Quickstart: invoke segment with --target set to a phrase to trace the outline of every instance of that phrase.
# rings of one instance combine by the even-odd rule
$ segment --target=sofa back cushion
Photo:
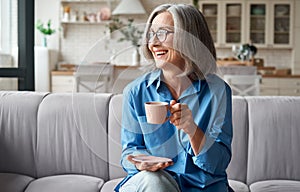
[[[300,180],[300,152],[299,148],[300,144],[300,115],[300,97],[247,97],[249,113],[249,138],[248,161],[248,166],[247,183],[250,184],[257,181],[277,179]]]
[[[108,131],[108,138],[109,160],[109,178],[112,179],[118,178],[126,176],[126,173],[122,168],[120,164],[120,160],[122,148],[121,143],[121,127],[122,105],[122,95],[117,95],[113,97],[112,97],[109,108],[109,112]]]
[[[248,114],[247,103],[244,97],[236,96],[234,96],[232,100],[232,117],[233,129],[232,152],[232,157],[231,161],[227,170],[229,180],[230,179],[232,179],[244,182],[245,183],[246,181],[247,169],[247,160],[248,138]]]
[[[36,153],[36,141],[37,119],[38,108],[43,98],[46,93],[22,92],[6,92],[2,91],[4,92],[0,92],[0,172],[9,172],[23,174],[28,175],[32,177],[36,176],[35,160],[34,156]]]
[[[105,180],[108,180],[107,133],[108,106],[111,95],[107,94],[81,93],[71,94],[63,93],[65,94],[51,94],[46,97],[41,104],[38,114],[37,149],[37,176],[40,177],[58,174],[82,174],[100,177]]]

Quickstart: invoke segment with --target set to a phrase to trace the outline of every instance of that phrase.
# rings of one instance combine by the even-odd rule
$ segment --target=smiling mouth
[[[155,52],[155,55],[158,57],[160,57],[166,54],[167,54],[168,51],[166,50],[162,51],[159,51]]]

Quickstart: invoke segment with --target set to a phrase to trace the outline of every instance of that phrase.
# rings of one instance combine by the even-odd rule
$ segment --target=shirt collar
[[[147,88],[152,85],[154,85],[156,88],[157,90],[160,86],[161,84],[161,73],[162,73],[161,69],[157,69],[150,73],[150,74],[147,85]],[[203,80],[199,80],[201,79],[193,81],[192,85],[185,90],[180,97],[181,98],[201,91],[201,85]]]
[[[147,87],[148,89],[148,87],[156,82],[157,83],[156,87],[157,89],[160,85],[161,75],[161,69],[156,69],[152,72],[151,72],[148,80]]]

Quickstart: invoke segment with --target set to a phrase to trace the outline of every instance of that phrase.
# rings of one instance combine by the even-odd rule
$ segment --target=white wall
[[[60,0],[35,0],[35,24],[37,20],[41,20],[42,22],[47,23],[47,22],[50,18],[52,22],[52,26],[56,29],[57,29],[56,33],[50,36],[48,42],[48,48],[51,49],[58,50],[60,49],[59,44],[59,39],[60,33],[58,30],[60,26],[59,22],[59,18]],[[35,45],[42,45],[42,34],[37,30],[35,30]]]

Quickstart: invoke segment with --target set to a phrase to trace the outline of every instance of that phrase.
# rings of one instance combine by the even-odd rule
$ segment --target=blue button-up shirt
[[[121,132],[122,150],[121,164],[128,175],[116,188],[116,190],[134,175],[139,172],[134,165],[127,160],[127,156],[131,154],[135,155],[142,154],[171,158],[175,164],[164,169],[172,175],[183,192],[201,191],[222,192],[226,191],[227,181],[227,176],[225,171],[230,161],[231,157],[232,125],[231,98],[231,91],[228,85],[220,78],[216,75],[210,74],[203,80],[195,80],[178,98],[177,102],[187,104],[193,115],[194,121],[205,134],[206,140],[204,147],[199,154],[195,155],[188,140],[188,136],[182,131],[177,130],[177,128],[168,121],[161,125],[147,124],[144,103],[150,101],[160,101],[169,102],[174,99],[171,94],[166,85],[161,78],[161,70],[158,69],[135,80],[126,87],[123,94],[122,133]]]

